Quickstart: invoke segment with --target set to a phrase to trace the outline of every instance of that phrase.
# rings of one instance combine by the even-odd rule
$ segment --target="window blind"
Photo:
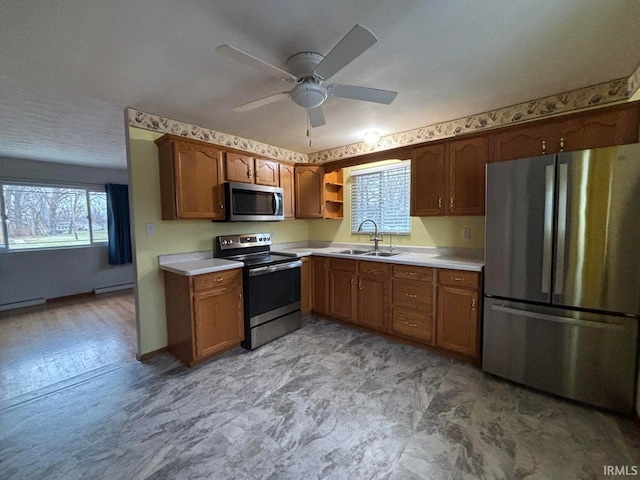
[[[369,169],[357,170],[352,172],[351,203],[351,233],[358,233],[358,227],[364,219],[374,220],[378,226],[378,232],[398,234],[410,234],[409,200],[410,196],[410,161]],[[368,221],[360,232],[373,233],[375,227]]]

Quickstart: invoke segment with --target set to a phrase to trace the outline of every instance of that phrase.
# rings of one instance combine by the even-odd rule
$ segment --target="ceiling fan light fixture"
[[[310,109],[315,108],[323,104],[328,95],[327,89],[320,85],[310,81],[306,81],[291,89],[290,96],[295,103],[304,108]]]
[[[370,144],[376,144],[379,140],[381,135],[377,132],[379,131],[372,130],[370,131],[366,131],[362,136],[363,139],[365,143]]]

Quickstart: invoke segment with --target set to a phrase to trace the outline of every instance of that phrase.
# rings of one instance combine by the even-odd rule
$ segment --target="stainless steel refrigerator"
[[[487,164],[487,177],[484,326],[483,331],[483,370],[541,390],[624,413],[633,412],[638,363],[638,320],[640,316],[640,144],[636,144]]]

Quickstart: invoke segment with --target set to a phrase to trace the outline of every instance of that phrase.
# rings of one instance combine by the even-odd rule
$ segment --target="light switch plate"
[[[463,228],[462,231],[462,235],[464,240],[470,240],[471,238],[471,229],[469,228]]]
[[[151,223],[147,223],[146,226],[146,233],[149,237],[150,236],[154,235],[156,231],[155,228],[155,224]]]

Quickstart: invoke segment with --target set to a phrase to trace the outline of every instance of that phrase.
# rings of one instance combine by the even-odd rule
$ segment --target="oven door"
[[[249,269],[245,297],[247,302],[250,328],[256,326],[300,309],[301,291],[301,260],[296,260],[289,262]]]
[[[284,220],[283,205],[283,189],[279,187],[274,187],[234,182],[227,182],[226,187],[227,209],[229,221],[275,221]]]

